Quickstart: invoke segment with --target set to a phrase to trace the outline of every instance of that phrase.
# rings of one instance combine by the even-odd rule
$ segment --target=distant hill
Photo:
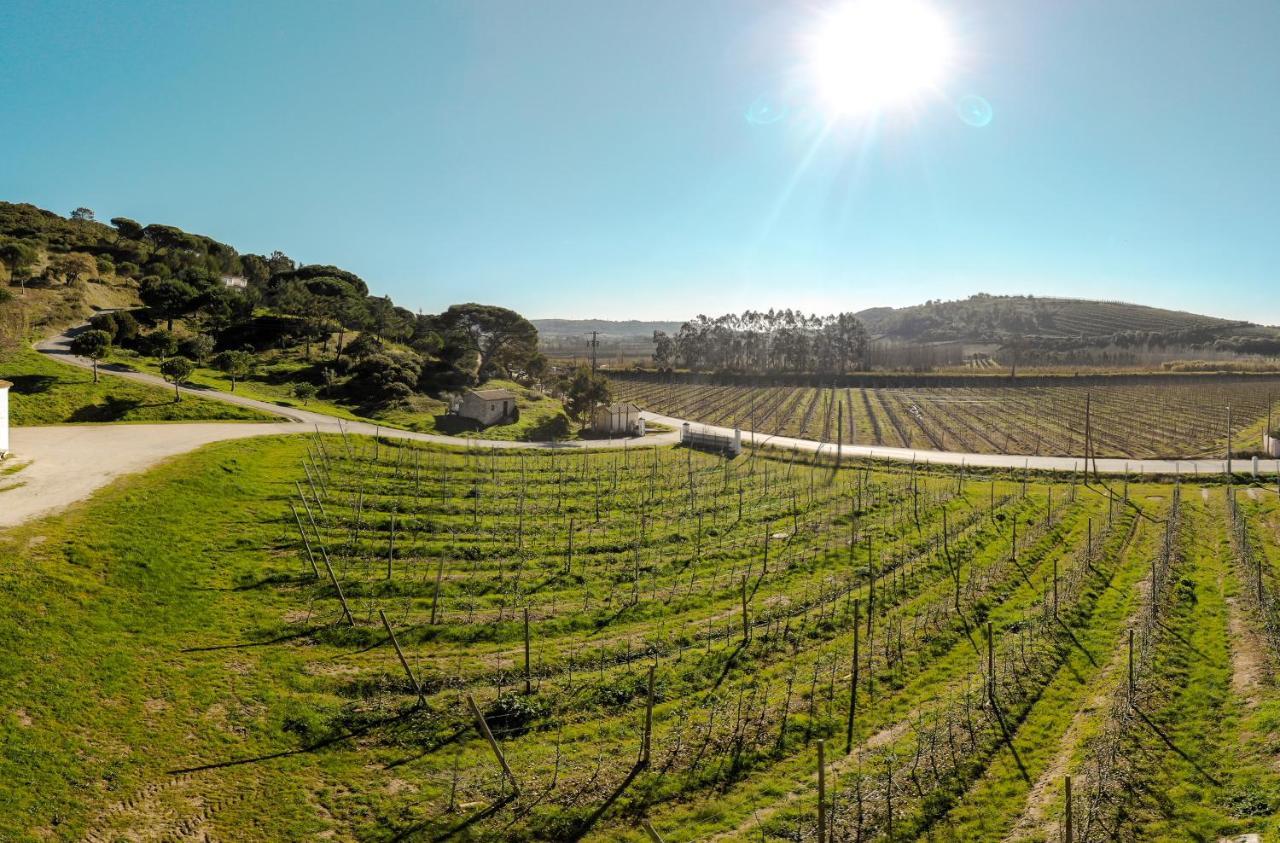
[[[678,321],[650,321],[628,320],[623,321],[594,319],[531,319],[541,337],[578,337],[593,331],[598,331],[601,339],[620,339],[640,337],[651,338],[655,330],[671,333],[678,331],[682,323]]]
[[[903,308],[872,308],[856,314],[872,335],[880,338],[912,342],[968,341],[983,342],[1005,342],[1012,339],[1035,341],[1047,345],[1059,342],[1088,345],[1157,341],[1169,344],[1197,345],[1232,338],[1280,339],[1280,331],[1246,322],[1128,303],[1065,298],[1045,298],[1029,296],[996,296],[979,294],[963,300],[935,301]]]

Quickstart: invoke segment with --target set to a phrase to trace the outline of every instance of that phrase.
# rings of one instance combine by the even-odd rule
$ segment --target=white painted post
[[[9,390],[12,385],[9,381],[0,380],[0,459],[9,454]]]

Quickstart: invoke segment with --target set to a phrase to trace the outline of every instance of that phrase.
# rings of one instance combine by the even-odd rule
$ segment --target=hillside
[[[1244,322],[1130,303],[1077,299],[977,294],[965,300],[931,302],[903,308],[872,308],[856,314],[871,334],[879,338],[910,342],[968,341],[973,342],[1006,342],[1013,338],[1038,344],[1108,345],[1149,344],[1152,340],[1166,344],[1192,346],[1241,340],[1240,345],[1270,340],[1280,352],[1280,331]],[[1256,350],[1245,347],[1233,350]]]
[[[459,426],[448,410],[450,395],[483,382],[498,381],[516,387],[520,421],[495,425],[471,435],[504,439],[567,432],[568,425],[545,377],[546,359],[537,349],[537,329],[519,314],[497,306],[460,303],[438,314],[414,313],[377,294],[357,274],[332,265],[300,265],[281,252],[249,255],[215,239],[162,224],[143,224],[121,216],[101,224],[90,209],[77,208],[67,218],[29,204],[0,203],[0,372],[15,383],[15,404],[21,422],[174,417],[162,394],[149,415],[120,411],[121,384],[100,384],[64,373],[63,407],[55,408],[38,391],[53,375],[25,345],[93,315],[80,356],[210,389],[236,390],[253,398],[417,430],[451,430]]]

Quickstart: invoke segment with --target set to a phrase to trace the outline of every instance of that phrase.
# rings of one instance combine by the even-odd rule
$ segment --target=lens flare
[[[990,124],[993,118],[993,109],[989,102],[980,96],[970,94],[962,97],[957,104],[957,110],[962,120],[970,126],[981,128]]]
[[[774,104],[768,97],[762,95],[752,102],[745,112],[745,120],[754,125],[768,125],[780,122],[787,116],[787,107]]]

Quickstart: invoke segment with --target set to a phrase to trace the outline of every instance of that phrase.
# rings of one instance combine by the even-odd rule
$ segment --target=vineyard
[[[1227,447],[1229,406],[1234,453],[1246,454],[1257,449],[1269,404],[1280,391],[1280,379],[1149,384],[840,388],[781,386],[765,387],[664,383],[615,378],[616,395],[649,411],[710,424],[739,427],[763,433],[849,444],[996,454],[1081,455],[1085,447],[1086,407],[1088,403],[1094,455],[1101,457],[1182,458],[1224,455]]]
[[[1273,826],[1280,810],[1276,708],[1266,695],[1280,651],[1276,566],[1280,564],[1280,511],[1274,489],[1116,483],[1107,488],[1061,478],[912,471],[911,467],[810,466],[787,457],[722,459],[679,448],[580,454],[429,451],[352,438],[315,440],[304,459],[286,515],[306,584],[296,593],[298,626],[322,622],[321,642],[340,653],[344,667],[327,693],[348,701],[329,716],[360,735],[369,766],[409,753],[415,796],[401,801],[423,839],[904,840],[1060,840],[1069,821],[1073,840],[1192,839]]]

